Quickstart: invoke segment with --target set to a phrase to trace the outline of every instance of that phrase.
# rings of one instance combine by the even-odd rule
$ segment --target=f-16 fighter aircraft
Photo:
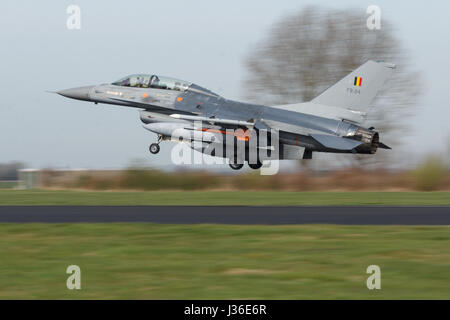
[[[160,142],[164,140],[187,143],[195,150],[206,153],[212,145],[216,146],[210,154],[228,159],[230,167],[236,170],[241,169],[246,160],[252,169],[259,169],[265,159],[258,151],[254,157],[249,150],[253,146],[258,150],[262,150],[273,159],[311,159],[313,152],[350,153],[374,154],[378,148],[391,149],[379,141],[379,133],[372,127],[366,128],[364,124],[366,115],[372,101],[395,67],[395,65],[383,62],[368,61],[312,100],[308,102],[285,105],[267,106],[238,102],[226,99],[196,84],[163,76],[147,74],[136,74],[125,77],[113,83],[67,89],[56,93],[69,98],[93,102],[118,105],[140,109],[140,118],[146,129],[157,134],[159,141],[150,145],[149,150],[153,155],[160,151]],[[267,133],[263,140],[258,134],[263,131]],[[234,146],[235,142],[244,146],[239,150]]]

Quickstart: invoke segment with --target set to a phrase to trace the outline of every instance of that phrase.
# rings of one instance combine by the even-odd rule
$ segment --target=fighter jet
[[[240,102],[229,100],[205,88],[190,82],[153,74],[133,74],[111,83],[67,89],[57,92],[64,97],[96,103],[117,105],[139,109],[140,117],[145,129],[157,134],[158,140],[150,145],[149,150],[154,155],[160,151],[160,142],[166,140],[186,143],[195,150],[206,153],[212,145],[216,146],[211,155],[227,159],[231,168],[235,170],[241,169],[246,161],[251,169],[259,169],[266,158],[257,153],[255,158],[250,155],[251,146],[264,151],[273,159],[312,159],[313,152],[347,153],[360,154],[375,154],[378,148],[391,149],[380,141],[379,134],[373,127],[365,127],[366,116],[372,101],[395,68],[393,64],[382,62],[368,61],[349,74],[309,102],[284,105],[267,106]],[[234,145],[231,149],[226,146],[240,142],[245,147],[239,153]],[[258,138],[258,133],[266,131],[266,139]],[[250,131],[257,134],[246,134]],[[174,139],[174,132],[178,133]]]

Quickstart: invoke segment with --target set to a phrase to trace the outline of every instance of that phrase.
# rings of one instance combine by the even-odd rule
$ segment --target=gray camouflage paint
[[[170,117],[171,114],[189,115],[220,119],[227,119],[254,122],[254,128],[258,130],[267,129],[274,129],[279,131],[280,145],[281,149],[286,145],[298,146],[307,151],[306,157],[310,157],[311,151],[330,152],[375,153],[378,147],[387,147],[378,141],[378,132],[362,127],[355,123],[344,118],[340,119],[326,109],[325,115],[331,114],[329,117],[300,112],[295,110],[279,107],[273,107],[239,102],[226,99],[210,91],[195,84],[191,84],[186,91],[181,91],[164,89],[131,87],[108,84],[76,88],[60,91],[59,94],[71,98],[99,103],[111,104],[137,108],[141,109],[140,114],[141,121],[146,124],[155,122],[192,125],[192,121],[180,120]],[[369,61],[329,89],[331,96],[326,91],[316,99],[320,103],[330,101],[337,95],[339,104],[344,104],[346,100],[345,93],[339,92],[346,90],[346,94],[360,94],[360,90],[346,89],[355,73],[365,76],[365,82],[372,79],[376,86],[368,89],[368,96],[352,97],[352,101],[364,101],[360,109],[365,111],[369,103],[389,74],[387,69],[393,69],[392,65],[384,65]],[[237,129],[236,126],[221,124],[217,122],[213,125],[204,122],[204,127],[225,128]],[[299,104],[299,107],[307,107],[320,113],[320,104],[314,105]],[[352,106],[353,110],[346,110],[347,114],[351,112],[358,113],[356,106]],[[337,115],[341,114],[342,109],[338,108]]]

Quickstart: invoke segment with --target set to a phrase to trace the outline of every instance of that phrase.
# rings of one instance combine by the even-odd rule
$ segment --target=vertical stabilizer
[[[334,85],[329,88],[311,101],[312,103],[349,109],[366,113],[375,97],[395,68],[395,65],[389,63],[381,62],[368,61],[352,72]]]

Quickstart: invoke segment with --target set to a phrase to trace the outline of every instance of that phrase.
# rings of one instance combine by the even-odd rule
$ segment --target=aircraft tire
[[[256,163],[248,163],[248,166],[252,169],[256,170],[261,168],[263,164],[261,164],[263,163],[259,161]]]
[[[150,145],[149,149],[150,153],[155,154],[159,153],[160,149],[160,146],[156,143],[154,143]]]
[[[229,166],[234,170],[239,170],[243,167],[243,163],[239,164],[240,163],[230,163]]]

